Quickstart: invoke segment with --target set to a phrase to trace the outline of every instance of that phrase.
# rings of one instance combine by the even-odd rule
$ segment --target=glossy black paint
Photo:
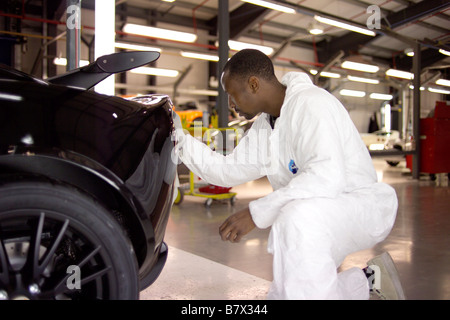
[[[167,253],[163,242],[164,234],[172,203],[176,164],[170,159],[174,143],[173,139],[172,104],[167,96],[153,95],[141,103],[71,87],[52,84],[32,78],[13,70],[0,69],[0,183],[2,176],[20,173],[36,174],[63,181],[79,187],[105,201],[124,202],[127,207],[126,213],[133,232],[131,236],[140,267],[140,275],[146,288],[159,273],[161,265],[158,261],[158,257]],[[119,194],[120,200],[113,200],[111,194]]]

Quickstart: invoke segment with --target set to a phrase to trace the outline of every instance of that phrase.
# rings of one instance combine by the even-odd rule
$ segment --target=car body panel
[[[13,70],[2,68],[0,74],[0,174],[24,173],[44,176],[71,184],[107,202],[106,189],[128,206],[125,214],[132,212],[128,220],[133,224],[133,232],[141,233],[145,239],[140,239],[133,242],[139,261],[141,278],[144,278],[147,286],[155,279],[148,279],[147,274],[158,275],[160,270],[152,270],[155,266],[162,267],[158,260],[165,259],[167,250],[163,242],[165,230],[173,199],[173,186],[176,173],[176,163],[170,157],[174,146],[172,112],[173,107],[169,97],[162,95],[154,95],[147,98],[145,104],[117,97],[99,94],[95,92],[73,87],[48,83]]]

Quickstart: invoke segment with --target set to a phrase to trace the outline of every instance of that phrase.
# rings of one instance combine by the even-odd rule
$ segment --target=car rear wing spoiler
[[[123,72],[145,65],[157,60],[160,56],[160,52],[148,51],[133,51],[129,52],[123,52],[102,56],[95,61],[86,66],[72,70],[64,74],[46,79],[47,82],[54,84],[60,84],[82,88],[88,90],[112,74]]]

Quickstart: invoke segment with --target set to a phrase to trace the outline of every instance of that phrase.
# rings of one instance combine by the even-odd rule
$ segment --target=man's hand
[[[241,238],[255,228],[256,226],[252,219],[249,209],[247,208],[232,215],[224,221],[224,223],[219,227],[219,232],[223,241],[229,241],[233,243],[238,242],[242,239]]]

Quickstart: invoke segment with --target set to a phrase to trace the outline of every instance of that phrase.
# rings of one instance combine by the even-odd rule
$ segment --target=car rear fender
[[[155,250],[147,246],[154,244],[153,228],[149,219],[141,219],[140,216],[145,216],[139,203],[120,180],[106,168],[84,156],[70,152],[53,150],[45,153],[25,152],[0,156],[0,182],[5,179],[32,176],[39,176],[71,185],[91,195],[108,208],[114,217],[124,228],[132,243],[139,265],[143,264],[149,250]]]

